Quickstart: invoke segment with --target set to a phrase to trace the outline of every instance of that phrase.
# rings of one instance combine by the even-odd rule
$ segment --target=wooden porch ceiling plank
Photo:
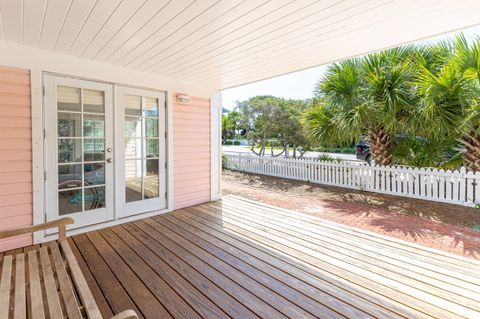
[[[197,257],[224,274],[244,287],[252,292],[256,292],[257,296],[288,317],[299,318],[314,318],[311,312],[300,307],[291,301],[294,297],[292,295],[286,296],[284,294],[288,293],[288,287],[279,282],[274,279],[264,275],[263,282],[260,282],[259,277],[253,278],[252,274],[254,274],[251,269],[241,269],[241,262],[237,262],[234,268],[227,262],[218,257],[212,252],[208,250],[204,250],[190,242],[176,233],[165,225],[165,221],[161,219],[154,219],[160,225],[155,225],[155,228],[159,228],[160,232],[166,235],[185,249],[191,254]],[[334,314],[330,313],[330,318],[338,317],[338,314]],[[306,300],[310,299],[305,296],[302,297]],[[277,293],[282,290],[284,293]],[[315,304],[318,308],[321,305]],[[329,317],[327,313],[325,317]]]
[[[112,227],[111,230],[119,237],[155,272],[151,277],[158,276],[164,280],[168,285],[172,287],[179,296],[193,307],[203,318],[229,318],[229,316],[179,274],[159,257],[151,250],[151,242],[144,243],[135,237],[133,233],[138,232],[145,236],[148,236],[133,226],[127,224],[125,228],[121,226]]]
[[[258,316],[266,318],[267,317],[286,318],[286,316],[263,300],[258,296],[267,292],[265,288],[258,291],[251,292],[230,278],[234,274],[225,275],[219,271],[217,264],[213,267],[196,256],[190,254],[187,250],[183,248],[184,244],[181,245],[170,237],[173,234],[151,220],[147,219],[146,220],[132,223],[149,230],[149,235],[156,239],[162,245],[180,258],[194,268],[202,270],[202,274],[233,296],[253,312],[255,312]],[[149,225],[154,222],[153,226]],[[210,258],[214,258],[212,255]]]
[[[78,263],[85,277],[87,283],[98,307],[99,307],[101,313],[104,318],[109,318],[113,317],[113,313],[95,278],[89,268],[82,256],[75,243],[72,237],[68,237],[67,240]]]
[[[476,276],[456,271],[459,268],[452,265],[437,264],[426,258],[417,258],[410,253],[406,252],[399,254],[396,250],[392,251],[388,245],[370,241],[368,243],[364,240],[349,236],[339,231],[329,229],[325,230],[317,226],[313,226],[309,223],[282,216],[276,215],[266,210],[259,210],[249,207],[245,207],[241,206],[235,207],[236,203],[229,204],[223,203],[224,207],[232,209],[246,214],[253,217],[259,217],[266,221],[266,217],[278,225],[284,225],[288,228],[302,234],[325,240],[334,240],[338,246],[345,244],[353,250],[360,250],[366,253],[373,253],[375,258],[387,261],[394,261],[396,265],[402,265],[419,272],[450,283],[454,283],[463,288],[467,288],[473,290],[478,290],[478,285],[480,282]],[[219,204],[212,204],[218,209],[223,209]]]
[[[286,210],[261,203],[256,204],[249,201],[231,196],[227,200],[247,209],[251,209],[265,213],[270,213],[286,219],[306,222],[319,229],[326,232],[340,232],[345,236],[349,236],[363,242],[371,244],[374,243],[380,244],[389,249],[403,255],[411,256],[415,259],[422,259],[429,262],[435,262],[448,269],[461,272],[480,278],[480,261],[472,260],[469,258],[458,256],[408,242],[395,238],[381,235],[360,229],[354,229],[350,226],[340,224],[324,220],[305,214]]]
[[[88,238],[109,267],[111,272],[116,276],[123,287],[135,303],[143,315],[147,318],[171,318],[171,316],[168,312],[139,278],[135,274],[132,270],[106,241],[101,237],[99,233],[95,231],[95,232],[86,233]]]
[[[247,275],[254,280],[267,287],[279,295],[284,297],[311,314],[315,316],[316,314],[321,313],[326,317],[338,317],[341,311],[337,312],[333,309],[327,307],[317,300],[315,300],[308,295],[303,293],[291,286],[277,279],[278,276],[272,275],[268,268],[269,264],[264,264],[260,267],[256,268],[242,259],[237,255],[231,254],[204,240],[195,233],[172,221],[173,217],[172,215],[154,217],[153,219],[157,222],[168,228],[192,243],[213,255],[243,273]],[[365,316],[365,313],[358,311],[352,311],[349,315]],[[337,309],[342,307],[338,303]]]
[[[134,310],[140,318],[144,318],[142,314],[123,286],[115,276],[107,264],[85,234],[73,236],[72,239],[82,256],[82,257],[95,279],[110,307],[113,313],[118,313],[130,309]]]
[[[362,247],[355,247],[354,242],[349,242],[345,245],[341,245],[341,238],[329,238],[299,227],[287,224],[273,216],[268,216],[233,207],[222,207],[221,212],[223,218],[228,217],[251,226],[257,226],[268,232],[272,231],[294,242],[327,254],[337,255],[344,254],[337,259],[343,260],[382,275],[396,274],[405,283],[451,301],[461,304],[465,303],[465,299],[459,296],[467,296],[471,301],[470,308],[480,311],[480,295],[477,284],[467,281],[463,281],[447,275],[453,273],[446,271],[441,274],[410,264],[406,264],[401,260],[382,256],[382,251],[376,250],[370,253]]]
[[[323,270],[315,268],[303,262],[299,262],[280,252],[274,252],[266,246],[259,244],[253,242],[246,237],[234,235],[223,227],[222,225],[198,216],[202,213],[194,208],[190,208],[184,211],[177,211],[173,215],[187,223],[211,235],[221,239],[230,245],[238,248],[262,260],[267,261],[276,267],[296,276],[299,279],[313,286],[317,289],[333,296],[350,305],[373,315],[378,312],[387,312],[391,311],[401,316],[421,318],[432,318],[432,317],[388,298],[384,296],[371,291],[364,287]]]
[[[340,292],[338,288],[336,289],[326,282],[323,282],[317,278],[293,266],[260,251],[219,231],[192,220],[188,216],[177,211],[175,214],[169,214],[163,217],[186,230],[193,235],[194,235],[253,266],[260,270],[281,281],[316,301],[346,316],[358,315],[356,308],[376,317],[387,318],[397,318],[399,315],[394,313],[389,310],[381,308],[364,300],[359,300],[358,297],[346,291]],[[337,296],[343,296],[343,300]]]
[[[199,269],[193,267],[178,257],[158,243],[150,234],[155,231],[146,225],[140,228],[132,223],[121,225],[135,237],[155,253],[154,254],[170,267],[176,270],[180,276],[181,276],[229,315],[234,318],[246,318],[244,319],[259,318],[242,304],[216,285],[202,274]]]
[[[106,229],[98,232],[103,238],[116,252],[149,290],[162,305],[173,317],[184,318],[200,319],[201,317],[193,308],[180,297],[174,289],[168,285],[162,277],[157,275],[150,266],[146,263],[117,235],[110,229]]]
[[[470,314],[469,310],[445,300],[441,303],[435,304],[430,303],[433,296],[426,294],[428,301],[425,301],[424,294],[420,291],[405,285],[400,281],[376,274],[336,258],[322,254],[310,248],[292,242],[270,231],[256,227],[234,222],[227,222],[222,219],[220,215],[207,209],[199,208],[204,214],[201,216],[215,220],[234,232],[250,238],[255,241],[266,245],[277,251],[283,252],[292,257],[297,258],[313,266],[326,269],[333,273],[339,273],[344,277],[365,287],[375,291],[389,298],[400,300],[407,305],[421,311],[442,317],[457,318],[461,317],[460,313]]]

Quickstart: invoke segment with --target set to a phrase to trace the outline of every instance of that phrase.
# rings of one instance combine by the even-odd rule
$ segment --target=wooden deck
[[[361,230],[231,196],[217,202],[201,205],[167,214],[73,237],[69,240],[104,316],[108,316],[126,309],[133,309],[144,318],[369,318],[480,318],[480,263],[475,261]]]

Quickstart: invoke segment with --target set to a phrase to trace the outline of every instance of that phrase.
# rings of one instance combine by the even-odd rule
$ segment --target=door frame
[[[45,75],[50,75],[108,84],[113,85],[113,97],[115,101],[117,86],[122,86],[134,88],[150,90],[158,92],[164,92],[166,96],[166,130],[167,134],[166,143],[166,160],[168,164],[166,171],[166,189],[167,193],[166,208],[159,210],[127,217],[119,218],[114,214],[114,219],[108,222],[68,230],[66,235],[70,236],[117,225],[170,212],[173,210],[173,198],[174,194],[173,181],[173,164],[173,102],[175,95],[172,90],[162,90],[157,87],[149,87],[147,82],[138,77],[133,77],[146,86],[133,85],[133,82],[116,82],[113,77],[103,80],[88,77],[49,71],[41,68],[31,68],[32,116],[32,123],[33,157],[34,161],[33,174],[34,184],[33,205],[34,209],[33,218],[33,224],[35,225],[46,222],[46,194],[45,177],[46,171],[45,148],[43,136],[46,128],[44,119],[45,113]],[[33,243],[38,244],[58,238],[57,234],[51,234],[44,231],[40,231],[33,234]],[[169,83],[164,84],[169,87]]]
[[[58,114],[56,106],[57,96],[57,86],[61,85],[101,91],[105,91],[104,98],[104,113],[105,149],[112,147],[115,140],[114,134],[113,111],[114,113],[113,89],[112,85],[94,81],[89,81],[54,75],[45,75],[44,79],[45,89],[44,122],[45,128],[44,132],[45,166],[45,222],[63,217],[58,214],[58,193],[57,189],[58,181],[58,157],[57,116]],[[108,164],[105,158],[105,171],[104,175],[105,183],[105,199],[106,207],[77,213],[73,213],[66,215],[75,219],[76,223],[68,228],[79,228],[109,221],[114,219],[114,190],[115,186],[114,175],[114,167]],[[47,234],[52,233],[51,229]],[[105,152],[105,157],[109,156]]]

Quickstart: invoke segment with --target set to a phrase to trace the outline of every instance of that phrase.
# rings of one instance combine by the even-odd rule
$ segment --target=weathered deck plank
[[[104,304],[102,312],[110,313],[133,307],[141,317],[149,318],[349,318],[480,318],[480,263],[441,252],[345,226],[327,222],[316,218],[233,197],[227,197],[221,202],[204,204],[163,215],[73,237],[73,251],[96,297]]]

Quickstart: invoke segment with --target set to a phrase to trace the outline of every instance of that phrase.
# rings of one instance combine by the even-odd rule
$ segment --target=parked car
[[[371,159],[370,146],[364,141],[359,141],[356,146],[356,159],[365,161],[370,164],[371,163]]]

